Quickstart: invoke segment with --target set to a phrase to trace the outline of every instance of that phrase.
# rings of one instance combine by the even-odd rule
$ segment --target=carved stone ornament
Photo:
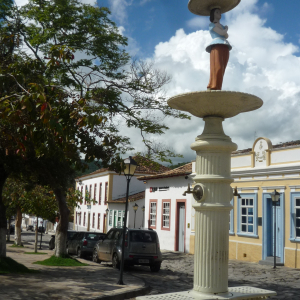
[[[262,140],[261,142],[260,140],[259,151],[255,152],[256,161],[259,162],[264,162],[262,161],[266,160],[266,152],[267,151],[263,150]]]

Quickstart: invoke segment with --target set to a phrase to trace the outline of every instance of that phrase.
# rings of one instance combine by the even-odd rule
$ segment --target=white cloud
[[[133,2],[133,0],[109,0],[110,5],[110,9],[113,17],[121,24],[124,24],[127,20],[127,13],[126,9],[128,5],[129,7]]]
[[[249,93],[259,96],[264,102],[263,108],[252,112],[241,114],[224,122],[224,130],[241,149],[251,147],[254,141],[254,137],[263,136],[270,138],[275,143],[299,139],[298,128],[300,108],[300,59],[297,46],[290,43],[284,42],[284,36],[265,26],[265,21],[256,14],[256,0],[244,0],[237,8],[238,12],[231,11],[228,17],[222,19],[222,23],[229,25],[229,40],[233,47],[224,78],[223,89]],[[166,89],[169,96],[185,92],[206,90],[209,77],[209,55],[204,49],[211,39],[207,30],[201,30],[187,34],[180,28],[169,41],[157,44],[153,57],[156,62],[156,66],[172,75],[172,81]],[[202,131],[203,121],[193,117],[191,121],[171,120],[166,121],[170,129],[161,140],[170,145],[177,151],[183,153],[187,159],[192,159],[196,156],[189,146]]]
[[[196,16],[198,17],[193,17],[193,18],[187,21],[187,26],[194,29],[207,29],[208,26],[210,22],[208,17],[204,17]]]

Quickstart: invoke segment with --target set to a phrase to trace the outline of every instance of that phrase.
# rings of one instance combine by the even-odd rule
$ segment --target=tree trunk
[[[21,229],[22,217],[22,213],[20,208],[18,205],[17,210],[17,214],[15,224],[15,244],[19,246],[22,246],[21,237]]]
[[[4,184],[8,176],[8,174],[6,173],[3,165],[0,165],[0,257],[6,257],[6,239],[7,227],[6,208],[2,200],[2,193]]]
[[[37,253],[37,249],[38,239],[38,216],[37,219],[35,231],[35,241],[34,248],[34,252]]]
[[[55,189],[54,192],[58,203],[60,216],[59,217],[59,222],[57,226],[55,237],[55,250],[54,252],[56,257],[61,257],[66,255],[66,251],[67,233],[68,228],[69,216],[70,212],[67,206],[66,199],[66,192],[61,189]]]

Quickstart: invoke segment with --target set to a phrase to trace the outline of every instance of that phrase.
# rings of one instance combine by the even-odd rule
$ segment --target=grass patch
[[[22,245],[18,245],[14,244],[9,247],[11,247],[24,248],[24,246]]]
[[[0,273],[6,273],[4,274],[15,273],[37,273],[40,271],[29,269],[25,266],[17,262],[9,257],[0,257]]]
[[[44,255],[48,253],[40,252],[24,252],[24,254],[28,254],[39,255]]]
[[[76,266],[88,266],[88,264],[86,264],[79,262],[79,261],[68,256],[64,257],[60,257],[52,256],[51,257],[43,261],[38,261],[33,263],[47,266],[71,266],[69,267]]]

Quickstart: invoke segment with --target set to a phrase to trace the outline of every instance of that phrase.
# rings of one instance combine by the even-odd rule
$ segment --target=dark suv
[[[104,233],[94,232],[77,232],[72,238],[68,240],[67,249],[68,254],[77,254],[77,256],[82,257],[86,255],[92,255],[95,244],[99,241],[100,237],[104,237],[105,235]]]
[[[156,232],[150,229],[127,229],[125,237],[125,245],[124,262],[125,266],[142,265],[149,265],[152,272],[158,272],[160,269],[162,258],[159,245],[159,240]],[[120,268],[121,255],[122,253],[122,235],[123,229],[117,228],[112,228],[103,239],[100,240],[95,246],[93,252],[93,261],[100,263],[101,261],[112,262],[114,268]]]

